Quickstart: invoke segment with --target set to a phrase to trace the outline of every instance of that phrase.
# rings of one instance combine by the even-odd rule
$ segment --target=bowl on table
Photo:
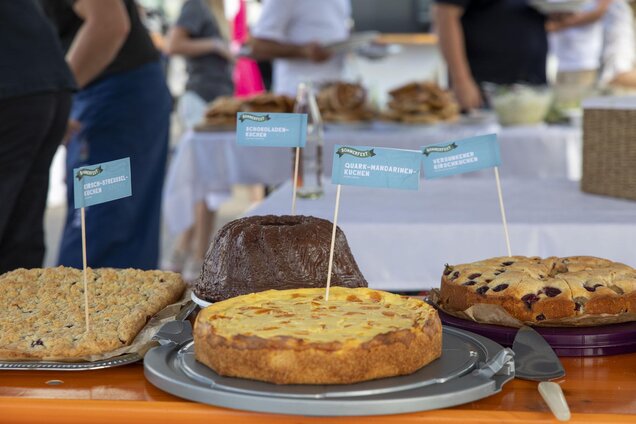
[[[525,125],[537,124],[543,122],[551,106],[553,96],[551,90],[546,86],[535,86],[518,84],[510,85],[506,85],[486,84],[484,88],[491,106],[495,112],[499,122],[502,126]]]

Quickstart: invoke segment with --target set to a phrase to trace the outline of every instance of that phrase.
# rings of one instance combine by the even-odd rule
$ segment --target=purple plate
[[[538,333],[542,335],[555,351],[558,356],[600,356],[631,353],[636,352],[636,322],[624,323],[593,327],[533,327]],[[443,324],[473,332],[486,337],[506,347],[512,346],[517,330],[516,328],[487,324],[483,324],[458,318],[445,313],[438,309],[439,316]]]

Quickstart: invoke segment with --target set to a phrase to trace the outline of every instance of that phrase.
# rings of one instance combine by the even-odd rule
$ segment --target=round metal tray
[[[462,404],[483,398],[499,392],[503,384],[514,377],[514,364],[512,352],[483,337],[464,331],[448,327],[443,329],[443,350],[440,358],[412,375],[388,378],[348,385],[277,385],[245,379],[222,377],[194,359],[191,339],[185,340],[190,329],[185,327],[188,323],[180,323],[184,328],[180,329],[169,328],[161,333],[168,339],[162,340],[163,345],[148,352],[144,359],[145,376],[155,386],[174,395],[191,400],[218,406],[251,411],[318,416],[344,416],[394,414],[442,408]]]

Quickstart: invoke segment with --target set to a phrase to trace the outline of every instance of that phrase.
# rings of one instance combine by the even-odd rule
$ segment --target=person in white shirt
[[[344,55],[332,55],[325,46],[346,40],[349,36],[349,26],[351,14],[350,0],[264,0],[260,19],[252,29],[251,51],[253,57],[258,60],[273,60],[273,91],[278,94],[295,95],[299,83],[305,81],[317,83],[342,79],[344,68]]]
[[[634,67],[636,60],[636,51],[634,29],[634,19],[632,10],[625,0],[612,0],[607,12],[603,18],[604,36],[604,47],[602,57],[603,66],[599,80],[600,86],[612,86],[636,88],[636,71]]]
[[[550,34],[550,51],[557,57],[558,67],[556,86],[556,100],[557,104],[572,106],[578,105],[583,97],[596,85],[601,65],[601,57],[603,49],[603,24],[602,20],[612,0],[596,0],[588,3],[581,12],[550,20],[546,26]]]
[[[557,76],[557,98],[559,93],[559,84],[571,92],[576,84],[579,90],[588,89],[595,85],[601,88],[636,89],[636,45],[634,37],[634,20],[633,13],[626,0],[597,0],[588,11],[567,16],[563,19],[552,23],[548,29],[554,31],[552,38],[554,51],[559,61],[559,72]]]

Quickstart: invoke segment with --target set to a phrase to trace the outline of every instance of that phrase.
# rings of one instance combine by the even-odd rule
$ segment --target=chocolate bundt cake
[[[248,217],[232,221],[218,231],[206,255],[199,280],[195,283],[194,292],[200,299],[216,302],[240,295],[272,289],[288,289],[325,287],[327,278],[329,250],[333,225],[330,221],[310,216],[280,216],[268,215]],[[331,285],[353,288],[358,287],[367,287],[367,283],[360,271],[350,250],[343,232],[337,228]]]

